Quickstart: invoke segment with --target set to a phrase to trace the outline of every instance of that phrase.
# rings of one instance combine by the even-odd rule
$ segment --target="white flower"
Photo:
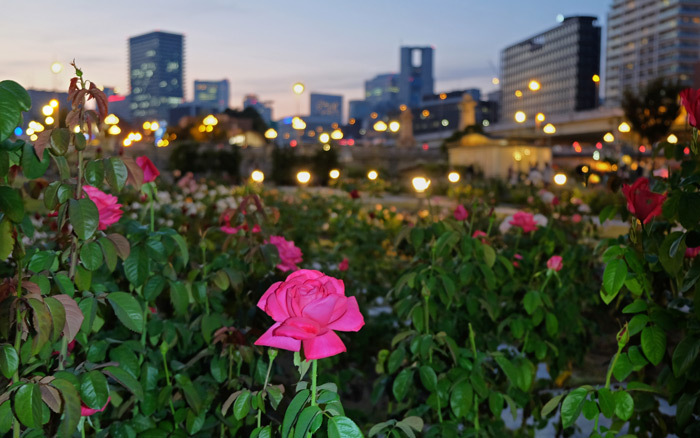
[[[533,218],[536,223],[540,226],[542,227],[546,227],[548,223],[548,221],[546,217],[544,215],[540,214],[535,214]]]
[[[505,235],[510,229],[513,226],[509,223],[513,220],[513,215],[509,215],[509,216],[505,218],[503,222],[500,224],[499,229],[500,233]]]
[[[581,204],[578,209],[580,213],[590,213],[591,211],[590,207],[586,204]]]
[[[543,189],[538,192],[539,197],[542,201],[547,204],[551,204],[556,196],[553,193]]]

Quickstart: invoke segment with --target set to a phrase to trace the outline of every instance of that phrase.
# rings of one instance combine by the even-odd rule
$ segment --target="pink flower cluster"
[[[88,197],[97,207],[99,215],[99,219],[98,230],[104,230],[109,226],[119,221],[123,213],[121,209],[122,204],[118,204],[118,198],[112,195],[107,194],[92,186],[86,185],[82,187]]]
[[[302,251],[297,247],[295,245],[293,241],[287,241],[283,236],[270,236],[269,241],[264,242],[272,244],[277,248],[281,262],[277,266],[277,268],[284,272],[291,271],[295,271],[299,269],[297,264],[302,262],[303,258]]]

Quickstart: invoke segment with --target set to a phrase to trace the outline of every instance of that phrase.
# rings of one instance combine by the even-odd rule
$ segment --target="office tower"
[[[194,103],[203,106],[208,106],[217,112],[222,112],[229,107],[229,81],[225,79],[218,81],[206,81],[194,80]]]
[[[538,113],[542,113],[545,117],[595,108],[597,104],[597,83],[593,81],[593,75],[599,75],[600,57],[601,28],[597,24],[595,17],[586,16],[567,17],[558,26],[519,42],[504,49],[501,54],[501,97],[499,119],[503,122],[513,121],[515,113],[523,111],[529,121],[533,121]]]
[[[417,108],[420,104],[422,97],[426,95],[430,95],[434,93],[433,61],[433,47],[401,47],[400,54],[400,74],[398,84],[399,91],[398,96],[399,104],[404,104],[411,108]]]
[[[154,119],[167,120],[169,116],[169,110],[175,107],[183,101],[184,93],[184,35],[156,31],[142,35],[129,38],[129,67],[131,94],[131,111],[133,119],[138,120]]]
[[[369,112],[376,112],[380,114],[385,114],[388,112],[395,111],[399,106],[398,100],[399,90],[398,86],[399,76],[393,73],[388,73],[379,75],[369,80],[365,81],[365,99]]]
[[[605,91],[606,105],[619,107],[624,89],[629,89],[635,92],[645,86],[649,80],[661,77],[677,80],[684,85],[692,85],[695,65],[700,61],[700,0],[613,0],[608,16],[607,33]]]
[[[336,123],[340,124],[342,120],[342,110],[343,100],[342,96],[316,93],[310,93],[310,114],[311,118],[320,122],[332,124],[332,123]]]
[[[369,105],[366,100],[349,100],[349,119],[356,119],[363,120],[369,117],[371,110]]]

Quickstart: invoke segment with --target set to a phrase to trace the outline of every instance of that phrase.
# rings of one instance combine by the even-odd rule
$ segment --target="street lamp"
[[[304,92],[305,88],[304,84],[300,82],[296,82],[292,87],[293,92],[297,95],[301,95]]]
[[[631,130],[631,128],[629,124],[625,122],[622,122],[618,127],[618,131],[622,133],[629,133]]]
[[[391,132],[395,133],[399,131],[400,127],[400,123],[397,121],[393,121],[389,123],[388,127]]]
[[[340,171],[337,169],[332,169],[329,173],[330,178],[333,179],[338,179],[340,175]]]
[[[556,133],[556,129],[554,125],[550,123],[549,123],[545,125],[543,129],[543,132],[550,135]]]
[[[671,144],[677,144],[678,140],[677,136],[673,134],[670,134],[667,138],[667,142]]]
[[[565,174],[561,173],[557,173],[554,177],[553,179],[555,183],[556,184],[561,186],[562,185],[566,184],[567,178],[567,177]]]
[[[538,81],[534,80],[531,80],[528,85],[528,88],[532,91],[536,91],[540,90],[541,86],[541,85]]]
[[[262,183],[264,180],[264,174],[262,171],[255,169],[251,174],[251,180],[257,183]]]
[[[387,124],[384,122],[380,120],[373,125],[374,130],[378,132],[385,132],[387,129]]]
[[[420,176],[412,178],[412,184],[416,192],[420,194],[425,192],[429,187],[431,182],[430,180],[424,177]]]
[[[271,140],[276,138],[278,134],[277,135],[277,131],[272,128],[270,128],[264,133],[265,138]]]
[[[514,120],[518,123],[523,123],[525,122],[527,118],[525,113],[522,111],[517,111],[514,116]]]
[[[292,128],[296,130],[303,130],[306,128],[306,124],[300,117],[296,116],[292,119]]]
[[[378,177],[378,172],[374,170],[370,170],[367,175],[367,178],[372,181],[376,180]]]
[[[343,138],[344,135],[340,129],[336,129],[331,132],[330,137],[335,140],[339,140]]]
[[[310,172],[306,171],[299,171],[296,176],[298,182],[302,184],[306,184],[310,181],[311,177],[311,176]]]
[[[613,134],[610,132],[608,132],[604,135],[603,140],[608,143],[612,143],[615,139]]]
[[[324,144],[329,142],[331,137],[328,133],[324,132],[318,136],[319,141]]]
[[[57,74],[61,72],[63,67],[61,63],[57,62],[53,62],[51,66],[51,71],[55,74]]]
[[[448,174],[448,179],[451,183],[455,183],[459,182],[460,178],[460,174],[457,172],[453,171]]]

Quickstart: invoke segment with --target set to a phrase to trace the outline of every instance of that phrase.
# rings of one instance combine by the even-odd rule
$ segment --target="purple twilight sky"
[[[309,91],[344,94],[346,109],[348,99],[363,98],[365,80],[379,73],[398,72],[400,45],[431,45],[435,47],[436,92],[476,87],[485,93],[494,89],[490,78],[497,76],[500,50],[511,44],[557,25],[556,15],[595,15],[603,26],[611,0],[357,0],[353,1],[303,0],[292,2],[280,0],[123,0],[110,2],[77,0],[28,0],[3,2],[3,24],[0,28],[0,79],[12,79],[29,88],[49,89],[66,87],[71,74],[66,69],[57,75],[51,73],[50,66],[55,60],[67,64],[74,58],[92,80],[101,85],[116,86],[120,92],[128,92],[128,37],[156,30],[185,34],[185,68],[186,98],[191,99],[194,79],[213,80],[228,78],[231,84],[231,107],[241,107],[244,94],[257,93],[261,99],[274,101],[274,117],[279,118],[296,112],[297,105],[290,86],[300,80]],[[308,111],[308,96],[306,92],[302,99],[302,112]]]

